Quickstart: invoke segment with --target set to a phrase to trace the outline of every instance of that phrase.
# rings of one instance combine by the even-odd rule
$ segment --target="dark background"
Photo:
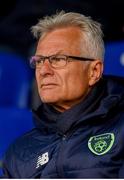
[[[124,40],[124,1],[120,0],[5,0],[0,2],[0,48],[10,48],[14,51],[26,57],[28,57],[32,52],[35,41],[32,36],[30,32],[30,27],[38,22],[38,19],[46,15],[50,15],[55,13],[56,11],[65,10],[66,12],[71,11],[78,12],[91,17],[101,23],[103,27],[104,37],[105,42],[114,41]]]

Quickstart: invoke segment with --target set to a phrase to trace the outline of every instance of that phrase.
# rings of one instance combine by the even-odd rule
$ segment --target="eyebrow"
[[[61,55],[61,54],[63,50],[61,50],[55,53],[56,54],[49,55],[49,56],[56,55]],[[39,54],[35,54],[35,56],[39,56],[48,57],[48,56],[46,56]]]

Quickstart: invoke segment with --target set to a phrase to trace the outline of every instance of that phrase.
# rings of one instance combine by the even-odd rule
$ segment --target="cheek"
[[[66,76],[64,83],[65,81],[65,89],[67,90],[68,94],[68,96],[77,95],[77,96],[82,94],[86,92],[84,91],[87,91],[89,86],[88,83],[88,74],[86,70],[82,71],[84,70],[79,68],[77,69],[79,70],[73,71],[73,73],[68,74],[67,78]]]
[[[39,74],[36,70],[35,72],[35,76],[38,88],[40,84],[41,79],[40,81],[40,78]]]
[[[36,84],[39,95],[41,95],[41,86],[42,78],[39,72],[37,70],[35,73]]]

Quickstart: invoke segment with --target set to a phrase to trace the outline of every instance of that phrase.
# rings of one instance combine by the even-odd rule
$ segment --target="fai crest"
[[[113,133],[106,133],[104,134],[103,134],[91,137],[88,142],[88,146],[91,151],[95,154],[98,155],[102,155],[106,153],[110,150],[113,145],[114,141],[115,138]]]

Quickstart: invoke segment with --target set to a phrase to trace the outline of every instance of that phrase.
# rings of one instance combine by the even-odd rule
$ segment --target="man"
[[[119,178],[124,177],[123,167],[124,159],[124,145],[123,141],[124,133],[124,84],[116,78],[102,76],[103,70],[104,44],[103,45],[102,34],[100,24],[94,21],[89,17],[76,13],[64,13],[63,11],[51,17],[46,17],[40,20],[38,24],[32,28],[33,35],[38,38],[38,43],[35,56],[31,57],[31,66],[35,68],[39,94],[42,102],[39,108],[33,112],[34,116],[34,121],[36,128],[27,133],[10,146],[6,154],[4,162],[4,170],[6,178]]]

